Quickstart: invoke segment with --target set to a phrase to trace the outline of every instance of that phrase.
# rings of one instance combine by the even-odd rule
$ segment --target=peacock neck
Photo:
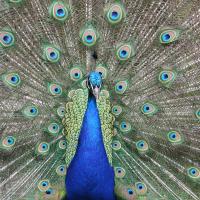
[[[104,146],[102,134],[101,127],[100,119],[95,97],[91,95],[89,95],[87,107],[84,117],[81,129],[76,152],[74,157],[68,169],[66,181],[67,185],[67,191],[71,190],[72,193],[81,194],[83,195],[77,196],[82,199],[98,199],[96,195],[99,194],[102,198],[99,199],[107,199],[114,200],[114,173],[112,168],[109,163]]]
[[[79,148],[81,148],[83,150],[90,150],[97,151],[101,149],[102,153],[105,153],[105,158],[106,156],[106,154],[104,148],[102,135],[101,124],[98,110],[95,97],[93,95],[89,95],[87,107],[83,121],[81,131],[79,142]]]

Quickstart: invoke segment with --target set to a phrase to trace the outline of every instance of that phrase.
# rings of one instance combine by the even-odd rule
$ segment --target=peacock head
[[[100,73],[98,72],[90,72],[89,76],[88,77],[87,84],[88,88],[90,91],[95,97],[97,99],[99,98],[99,94],[101,89],[102,83],[102,77]]]

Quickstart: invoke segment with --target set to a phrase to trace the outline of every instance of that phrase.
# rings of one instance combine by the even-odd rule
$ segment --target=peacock
[[[200,200],[200,66],[200,0],[0,0],[0,200],[7,200],[169,200]]]

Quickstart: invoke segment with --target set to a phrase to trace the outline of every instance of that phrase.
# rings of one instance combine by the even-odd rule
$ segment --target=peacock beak
[[[97,100],[99,97],[100,91],[100,87],[94,86],[96,87],[92,88],[93,95],[94,95]]]

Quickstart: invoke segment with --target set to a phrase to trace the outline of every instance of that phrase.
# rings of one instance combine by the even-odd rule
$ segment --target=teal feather
[[[69,169],[69,163],[78,153],[78,140],[84,141],[79,134],[84,126],[84,116],[87,110],[88,92],[100,97],[97,101],[98,113],[96,117],[100,120],[94,123],[101,129],[98,139],[101,138],[98,148],[104,150],[93,156],[96,163],[96,168],[92,168],[93,164],[82,160],[78,164],[84,173],[76,178],[85,188],[80,196],[90,200],[90,190],[97,192],[92,194],[92,199],[97,199],[101,196],[105,197],[108,191],[112,191],[112,198],[130,200],[161,200],[165,199],[170,200],[180,199],[185,200],[200,200],[200,159],[199,138],[200,102],[199,89],[200,81],[199,56],[200,28],[199,1],[195,0],[134,0],[116,0],[112,1],[84,0],[75,1],[67,0],[2,0],[0,4],[0,147],[0,200],[35,199],[47,199],[60,200],[68,197],[65,181],[67,175],[78,174],[78,170],[72,173]],[[98,78],[88,79],[88,75],[91,71],[100,73],[103,82],[98,82]],[[100,178],[109,177],[105,184],[101,181],[97,181],[98,174],[101,174]],[[87,177],[94,171],[98,173],[91,180]],[[88,135],[92,133],[91,126],[87,130]],[[109,167],[99,171],[104,164]],[[100,154],[105,162],[101,164]],[[98,87],[93,88],[95,81]],[[96,184],[90,187],[93,180]],[[98,88],[102,92],[97,95]]]

